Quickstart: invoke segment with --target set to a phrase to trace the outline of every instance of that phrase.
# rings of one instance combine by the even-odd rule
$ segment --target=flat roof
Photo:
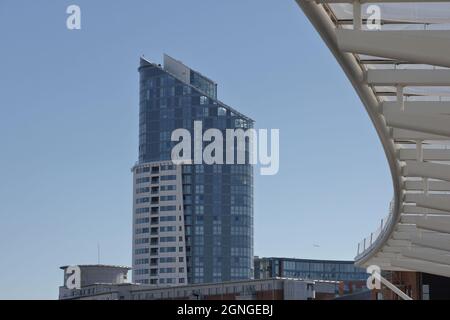
[[[132,289],[133,292],[138,291],[142,291],[155,290],[153,291],[162,290],[180,290],[190,288],[194,288],[211,287],[216,286],[216,287],[237,285],[249,283],[270,282],[279,281],[277,282],[288,281],[293,281],[305,283],[320,283],[337,284],[341,282],[341,281],[326,280],[326,281],[310,279],[292,278],[278,277],[273,278],[257,279],[249,279],[230,281],[225,282],[209,283],[201,283],[189,284],[181,286],[156,286],[145,284],[141,284],[131,283],[132,285],[136,285],[136,288]]]
[[[108,268],[117,268],[130,270],[133,268],[126,266],[114,265],[96,264],[87,264],[83,265],[73,265],[82,268],[91,267]],[[61,266],[60,269],[64,270],[71,266],[67,265],[65,266]]]
[[[255,257],[255,259],[264,260],[262,259],[273,260],[287,260],[294,261],[309,262],[313,262],[332,263],[348,263],[348,264],[356,262],[353,260],[328,260],[316,259],[312,259],[284,257]]]

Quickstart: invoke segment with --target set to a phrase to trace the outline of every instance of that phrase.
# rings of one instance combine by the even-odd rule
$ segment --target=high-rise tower
[[[253,273],[253,167],[249,164],[212,164],[174,165],[171,160],[171,151],[176,142],[171,142],[171,135],[174,129],[183,128],[189,130],[194,137],[194,121],[202,121],[203,130],[215,128],[225,133],[225,129],[253,128],[254,121],[217,100],[217,84],[211,80],[165,54],[163,67],[141,58],[140,63],[139,161],[132,169],[134,178],[133,203],[133,282],[160,285],[178,285],[188,283],[209,283],[251,278]]]

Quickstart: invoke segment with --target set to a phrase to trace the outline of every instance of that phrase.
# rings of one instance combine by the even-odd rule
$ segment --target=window
[[[146,213],[150,212],[150,208],[146,207],[144,208],[138,208],[135,210],[136,214],[139,214]]]
[[[204,166],[202,165],[195,165],[195,172],[198,173],[204,173]]]
[[[203,267],[198,267],[194,268],[194,273],[195,277],[203,277],[204,273],[204,271]]]
[[[136,184],[139,184],[146,183],[150,182],[150,178],[148,177],[143,177],[145,178],[140,178],[136,179]]]
[[[176,206],[161,206],[160,209],[161,212],[168,211],[176,211]]]
[[[136,189],[136,194],[147,193],[151,190],[150,189],[149,187],[143,187],[145,188],[140,188]]]
[[[163,175],[165,176],[161,176],[161,181],[169,181],[176,180],[176,175]]]
[[[186,205],[192,204],[192,199],[191,195],[183,195],[183,203]]]
[[[176,185],[164,185],[160,187],[161,191],[172,191],[176,190]]]
[[[135,262],[136,265],[140,265],[147,264],[149,263],[149,259],[145,258],[146,259],[136,259]]]
[[[143,254],[148,254],[149,252],[149,248],[138,248],[140,249],[136,249],[135,252],[136,255]]]
[[[176,227],[174,226],[163,226],[161,227],[160,228],[160,232],[174,232],[176,231]]]
[[[204,227],[202,226],[195,226],[195,234],[198,235],[203,235],[204,233]]]
[[[209,99],[205,96],[200,96],[200,105],[205,105],[209,103]]]
[[[176,269],[174,268],[160,268],[159,272],[164,274],[165,273],[175,273],[176,271]]]
[[[187,86],[183,86],[183,95],[187,95],[191,94],[191,87]]]
[[[183,194],[187,194],[191,193],[191,186],[189,185],[183,185]]]
[[[201,195],[196,195],[195,198],[195,202],[196,204],[200,204],[203,203],[204,198],[203,195],[199,194]]]
[[[213,225],[213,234],[216,235],[221,235],[222,231],[221,225],[220,224],[217,224]]]
[[[195,208],[195,213],[198,215],[203,215],[204,213],[204,206],[198,205]]]
[[[226,108],[222,107],[218,107],[218,116],[226,116]]]
[[[203,194],[204,192],[204,185],[196,185],[195,188],[195,192],[199,194]]]
[[[149,243],[149,238],[139,238],[141,239],[136,239],[135,242],[136,245],[141,244],[145,244]]]
[[[150,199],[147,197],[143,197],[145,198],[140,198],[136,199],[136,204],[146,203],[150,202]]]
[[[161,170],[164,171],[175,170],[175,166],[173,165],[161,165]],[[168,138],[167,140],[169,140]]]
[[[149,223],[150,219],[149,221],[149,218],[137,218],[135,221],[136,224],[142,224]]]
[[[190,175],[183,175],[183,184],[188,184],[192,183],[192,176]]]
[[[150,231],[149,228],[137,228],[135,231],[136,234],[150,233],[148,232]]]
[[[176,199],[176,195],[169,195],[167,196],[161,196],[160,199],[162,201],[175,201]]]
[[[149,274],[149,269],[139,269],[135,271],[135,274],[138,275],[142,275]]]
[[[148,167],[143,167],[145,168],[140,168],[136,169],[136,174],[146,173],[150,172],[150,168]]]
[[[160,222],[171,222],[176,221],[176,216],[162,216],[164,217],[160,217]]]
[[[176,237],[160,237],[160,242],[174,242],[176,241]]]

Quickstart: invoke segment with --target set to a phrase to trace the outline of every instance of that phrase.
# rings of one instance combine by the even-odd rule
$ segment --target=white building
[[[195,300],[299,300],[326,299],[333,299],[338,293],[339,281],[320,281],[280,278],[236,281],[208,284],[198,284],[178,286],[160,286],[129,283],[125,282],[127,273],[130,268],[126,267],[101,265],[85,265],[72,267],[61,267],[64,272],[64,283],[59,290],[59,300],[168,300],[172,299]],[[70,269],[76,269],[81,280],[78,288],[72,288],[70,278],[73,274]]]
[[[134,182],[133,199],[133,282],[145,284],[183,285],[187,283],[186,266],[186,254],[183,207],[182,180],[181,166],[175,166],[169,160],[160,162],[154,162],[137,165],[132,169]]]

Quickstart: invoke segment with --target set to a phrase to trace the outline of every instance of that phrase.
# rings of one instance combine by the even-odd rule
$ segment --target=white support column
[[[417,158],[417,162],[423,163],[424,159],[423,152],[423,144],[421,140],[417,140],[416,143]],[[428,177],[424,177],[422,178],[423,184],[423,190],[425,195],[428,195],[429,193],[429,182]]]
[[[423,162],[423,147],[422,142],[421,140],[417,140],[416,143],[417,159],[418,162]]]
[[[429,194],[429,182],[428,178],[424,177],[426,178],[423,178],[424,190],[424,194],[427,195]]]
[[[402,111],[405,111],[404,92],[404,86],[402,85],[397,85],[397,102],[399,103],[401,112]]]
[[[360,0],[355,0],[353,3],[353,16],[354,22],[353,20],[354,26],[354,30],[361,30],[362,28],[361,6],[361,4]]]

